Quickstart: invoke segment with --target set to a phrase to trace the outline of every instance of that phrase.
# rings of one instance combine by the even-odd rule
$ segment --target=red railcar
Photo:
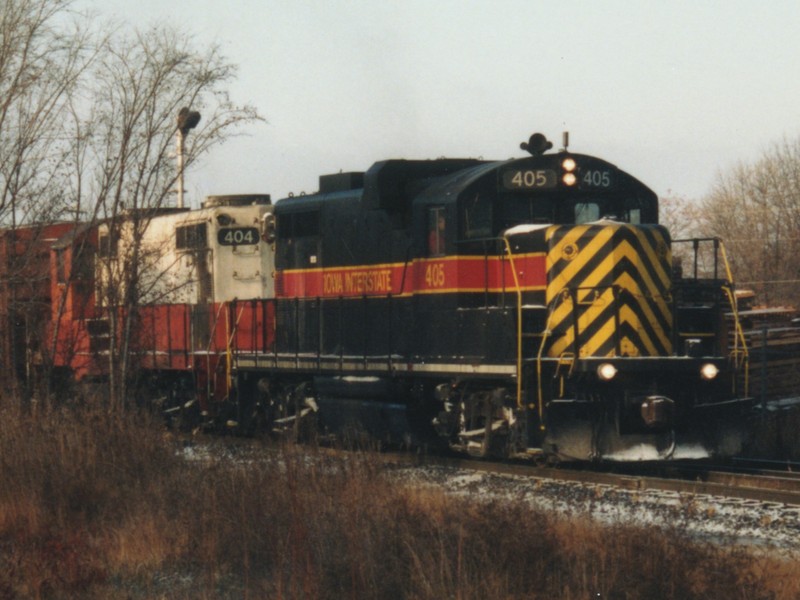
[[[50,283],[50,247],[54,241],[75,227],[69,223],[27,225],[6,229],[0,232],[0,333],[0,363],[4,373],[13,375],[7,378],[8,386],[15,389],[18,385],[29,387],[36,381],[49,356],[47,328],[52,302],[52,289]]]
[[[50,256],[51,308],[49,335],[53,342],[53,366],[56,371],[64,372],[79,380],[87,376],[100,374],[104,371],[96,359],[101,351],[107,349],[107,337],[103,332],[95,300],[95,281],[94,262],[97,249],[97,227],[81,224],[70,230],[52,245]]]

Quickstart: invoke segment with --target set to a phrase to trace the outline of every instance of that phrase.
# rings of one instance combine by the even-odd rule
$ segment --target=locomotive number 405
[[[606,188],[611,187],[612,183],[611,173],[606,170],[586,170],[582,175],[581,180],[583,185],[589,187],[597,187]]]
[[[538,170],[510,170],[503,173],[502,183],[504,188],[508,190],[523,190],[552,188],[556,186],[557,182],[557,175],[555,171],[548,169],[540,169]]]

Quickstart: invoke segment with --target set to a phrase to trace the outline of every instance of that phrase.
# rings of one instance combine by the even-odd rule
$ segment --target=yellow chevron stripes
[[[553,314],[553,323],[566,325],[562,335],[555,337],[551,345],[549,356],[560,356],[571,349],[574,340],[574,325],[570,317],[575,309],[572,298],[566,298],[560,303],[559,312]],[[598,312],[601,307],[613,304],[613,291],[609,288],[589,304],[589,310],[580,311],[577,324],[578,332],[583,332],[597,318],[592,313],[594,307],[594,312]],[[613,315],[611,319],[604,323],[596,335],[606,339],[612,336],[617,329]],[[577,356],[597,356],[596,339],[595,343],[582,345]],[[552,328],[557,331],[560,327],[556,325]]]
[[[632,300],[636,302],[647,323],[654,323],[664,322],[671,325],[672,319],[672,315],[669,304],[664,296],[652,294],[650,295],[636,295],[632,292],[636,287],[636,283],[629,274],[623,272],[615,282],[618,287],[631,291]],[[666,347],[670,346],[669,331],[664,331],[664,327],[654,327],[654,333],[658,338],[662,346]],[[659,316],[655,315],[658,310]]]
[[[566,288],[580,270],[584,268],[587,262],[594,257],[602,256],[603,249],[607,247],[613,234],[610,228],[605,228],[592,237],[586,247],[581,249],[573,258],[565,259],[565,248],[569,246],[575,246],[585,235],[590,226],[576,226],[568,229],[565,236],[549,249],[546,263],[548,274],[547,302],[551,301],[557,293]],[[550,275],[553,271],[553,267],[560,262],[567,262],[563,271],[555,278],[551,280]],[[555,226],[547,230],[546,239],[550,243],[555,234],[564,228]]]
[[[668,233],[661,226],[634,226],[626,224],[605,222],[578,226],[553,226],[545,233],[549,248],[546,262],[548,279],[546,297],[551,311],[550,318],[551,342],[547,355],[556,357],[568,352],[581,356],[657,356],[672,353],[672,316],[669,297],[671,281],[671,262]]]

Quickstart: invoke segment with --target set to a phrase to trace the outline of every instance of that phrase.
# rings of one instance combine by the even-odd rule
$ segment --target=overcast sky
[[[289,192],[315,191],[319,174],[366,169],[374,162],[389,158],[479,157],[501,159],[522,155],[518,145],[536,130],[546,134],[560,148],[562,131],[570,131],[570,150],[601,156],[643,180],[659,194],[699,198],[708,192],[718,172],[758,158],[771,144],[800,136],[800,2],[791,0],[650,1],[418,0],[390,1],[368,0],[191,0],[183,3],[160,0],[80,0],[79,5],[142,28],[160,21],[173,22],[196,36],[197,43],[216,42],[240,69],[238,82],[230,89],[236,101],[255,105],[268,122],[254,127],[247,138],[237,138],[214,150],[187,177],[186,188],[194,206],[207,194],[258,192],[281,198]]]

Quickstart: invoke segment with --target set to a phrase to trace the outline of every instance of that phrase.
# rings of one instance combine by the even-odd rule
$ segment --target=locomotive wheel
[[[199,426],[201,419],[200,409],[194,391],[192,383],[184,378],[171,381],[157,380],[153,385],[164,394],[155,402],[161,406],[161,413],[169,429],[184,432],[189,432],[194,430]]]
[[[272,396],[270,410],[270,424],[272,433],[294,441],[314,439],[316,435],[318,407],[309,384],[303,383],[296,386],[285,386],[276,394]]]
[[[198,404],[196,400],[193,399],[182,404],[165,409],[163,412],[169,428],[183,432],[191,432],[195,430],[199,427],[201,420],[201,416]]]
[[[510,442],[511,434],[514,424],[514,418],[512,410],[504,406],[505,389],[499,388],[492,391],[484,391],[472,393],[466,396],[459,404],[460,413],[457,440],[453,448],[476,457],[488,457],[507,458],[511,453]]]

